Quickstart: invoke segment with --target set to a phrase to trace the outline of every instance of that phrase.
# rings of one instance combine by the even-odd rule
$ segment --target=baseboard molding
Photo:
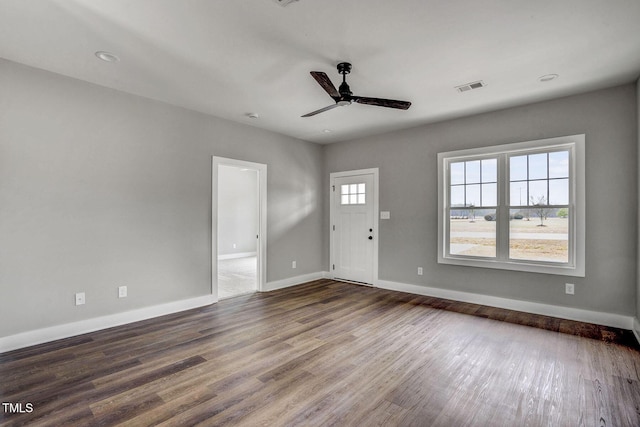
[[[265,292],[281,289],[293,286],[307,282],[320,279],[327,278],[329,273],[325,271],[321,272],[316,272],[297,276],[280,280],[269,282],[265,286],[262,291]]]
[[[614,314],[539,303],[458,291],[380,280],[376,283],[376,287],[415,294],[495,307],[572,320],[635,331],[637,338],[640,330],[640,326],[636,318],[634,328],[634,317]]]
[[[636,316],[633,320],[633,332],[635,336],[639,344],[640,342],[640,321]]]
[[[465,292],[408,284],[398,282],[379,280],[375,286],[384,289],[478,304],[579,321],[631,330],[640,343],[640,320],[634,317],[538,303]],[[204,306],[209,305],[216,302],[211,295],[207,295],[139,309],[26,332],[0,338],[0,353],[92,332]],[[331,277],[330,272],[322,271],[297,276],[267,283],[263,292],[286,288],[310,281]]]
[[[253,257],[257,256],[257,252],[239,252],[241,253],[226,254],[222,255],[218,255],[218,260],[225,260],[241,258],[249,257]]]
[[[0,353],[44,343],[126,324],[174,313],[209,305],[215,302],[211,295],[199,297],[162,304],[110,315],[98,317],[21,333],[5,337],[0,337]]]

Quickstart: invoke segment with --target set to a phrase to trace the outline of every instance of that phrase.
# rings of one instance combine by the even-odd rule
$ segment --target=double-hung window
[[[439,182],[438,198],[439,208],[439,245],[438,262],[442,263],[576,276],[584,276],[585,203],[584,178],[584,134],[564,137],[441,153],[438,154]]]

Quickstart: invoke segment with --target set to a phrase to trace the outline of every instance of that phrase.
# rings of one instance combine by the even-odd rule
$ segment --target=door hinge
[[[335,264],[333,264],[332,267],[333,270],[335,270]]]
[[[335,185],[332,186],[332,191],[335,192]]]
[[[335,225],[332,226],[333,230],[334,232],[335,230]]]

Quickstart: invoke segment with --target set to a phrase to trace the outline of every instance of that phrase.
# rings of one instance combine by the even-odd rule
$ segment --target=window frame
[[[456,265],[581,277],[585,276],[585,135],[579,134],[552,138],[438,153],[438,263]],[[514,259],[509,258],[510,223],[509,218],[511,206],[518,206],[510,204],[510,179],[509,156],[555,151],[569,150],[569,228],[568,233],[569,259],[567,263]],[[478,160],[489,158],[498,158],[497,172],[498,188],[496,214],[496,257],[484,257],[454,254],[450,254],[449,223],[449,202],[450,180],[449,165],[454,162]]]

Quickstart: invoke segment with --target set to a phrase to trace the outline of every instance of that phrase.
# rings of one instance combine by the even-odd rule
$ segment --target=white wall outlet
[[[297,264],[296,261],[292,261],[292,269],[296,269],[297,268]]]
[[[418,267],[417,272],[418,275],[423,275],[423,269],[422,267]]]
[[[75,305],[84,305],[86,300],[85,297],[85,292],[75,293]]]
[[[380,214],[380,219],[390,219],[390,211],[381,211]]]
[[[233,249],[236,249],[237,248],[237,244],[234,243],[233,245]]]
[[[118,289],[118,296],[119,298],[123,298],[127,297],[127,286],[119,286]]]
[[[565,283],[565,293],[567,294],[574,295],[575,291],[575,289],[574,284],[570,283]]]

